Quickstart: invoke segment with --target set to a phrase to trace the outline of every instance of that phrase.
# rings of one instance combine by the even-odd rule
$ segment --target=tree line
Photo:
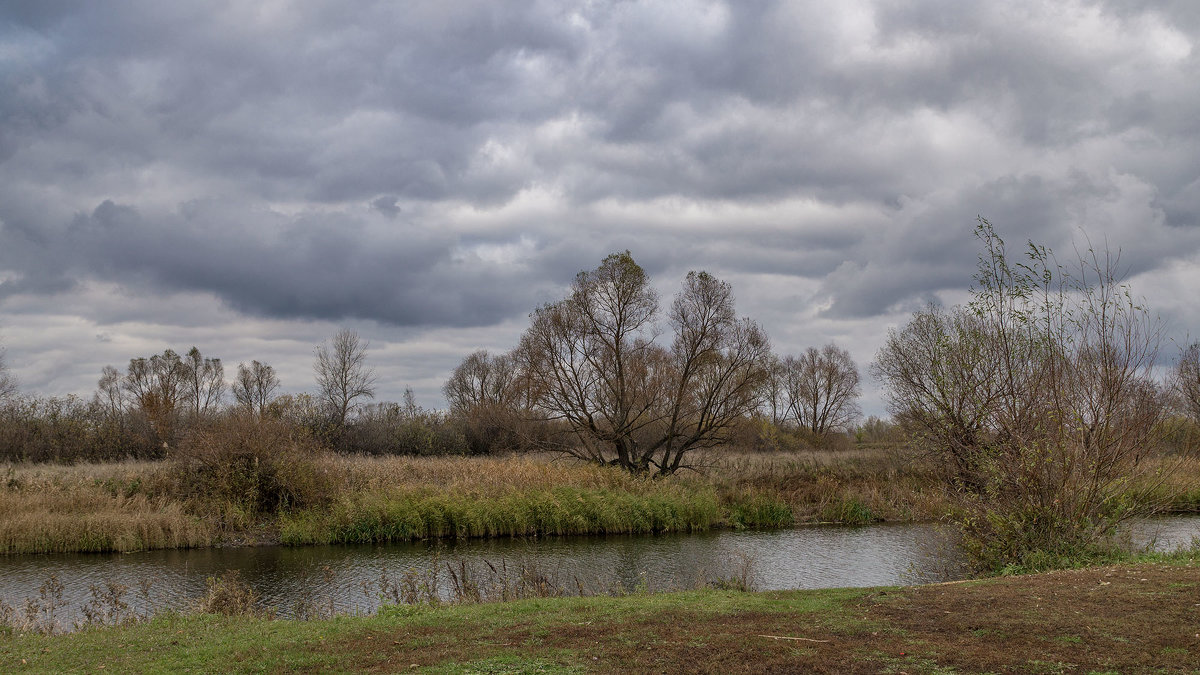
[[[507,354],[493,354],[480,350],[464,358],[442,388],[450,409],[443,411],[421,409],[409,389],[403,402],[374,403],[376,376],[366,359],[368,343],[352,330],[341,331],[314,349],[315,394],[279,395],[280,382],[274,368],[263,360],[240,363],[229,381],[221,359],[204,355],[197,347],[131,359],[124,371],[106,365],[92,400],[20,398],[6,370],[0,370],[5,406],[0,456],[12,460],[55,460],[165,457],[181,436],[234,415],[283,420],[309,433],[331,449],[342,452],[431,454],[553,450],[638,473],[669,474],[685,468],[691,451],[730,445],[760,420],[817,444],[848,429],[858,416],[859,372],[848,352],[833,344],[794,357],[773,355],[766,334],[754,320],[736,316],[731,285],[705,272],[690,272],[665,312],[648,276],[627,251],[608,256],[596,269],[580,272],[565,299],[535,309],[521,342]]]
[[[263,360],[240,363],[229,381],[221,359],[203,355],[198,348],[131,359],[124,371],[106,365],[92,400],[22,398],[0,359],[0,400],[4,400],[0,450],[5,459],[164,457],[181,435],[232,414],[282,420],[339,452],[431,454],[553,450],[638,473],[666,475],[689,466],[696,450],[723,447],[772,447],[762,439],[788,437],[794,445],[826,445],[853,428],[858,436],[895,437],[877,418],[859,426],[860,370],[846,350],[834,343],[793,355],[775,355],[761,325],[736,313],[731,285],[704,271],[689,272],[668,304],[662,301],[645,271],[627,251],[608,256],[595,269],[579,272],[564,298],[535,309],[518,344],[506,353],[474,352],[454,369],[443,389],[448,411],[421,409],[409,389],[403,402],[374,403],[376,376],[367,362],[367,341],[346,329],[314,348],[315,393],[280,395],[276,370]],[[1063,276],[1048,250],[1031,245],[1031,261],[1013,264],[989,226],[980,225],[985,251],[969,306],[918,310],[904,327],[891,331],[870,369],[884,385],[892,417],[911,445],[931,448],[966,490],[988,490],[1005,443],[1033,443],[1026,424],[1047,430],[1046,420],[1062,420],[1063,429],[1090,428],[1085,445],[1109,447],[1105,433],[1120,427],[1122,448],[1147,447],[1135,429],[1160,429],[1164,410],[1200,419],[1200,343],[1185,348],[1168,387],[1150,377],[1160,335],[1098,257],[1076,277]]]

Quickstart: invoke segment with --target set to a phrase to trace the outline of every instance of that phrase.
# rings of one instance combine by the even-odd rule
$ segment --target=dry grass
[[[856,524],[873,521],[925,521],[937,519],[948,513],[952,505],[932,466],[925,461],[908,453],[903,447],[879,446],[845,451],[815,450],[773,454],[726,453],[712,458],[706,476],[727,500],[750,491],[775,495],[793,509],[796,522],[845,522]]]
[[[116,496],[95,488],[80,488],[73,491],[0,491],[0,553],[36,553],[126,551],[146,549],[206,546],[213,543],[212,530],[207,524],[185,511],[180,504],[153,500],[144,495]]]
[[[358,492],[412,491],[433,489],[477,496],[490,496],[534,489],[550,489],[563,486],[600,489],[622,488],[631,489],[646,485],[649,481],[631,476],[626,473],[556,455],[513,455],[497,457],[338,457],[334,463],[344,474],[348,489]]]
[[[300,520],[315,528],[336,517],[352,520],[369,511],[394,519],[405,509],[426,509],[444,521],[441,525],[408,527],[406,536],[458,536],[458,531],[494,536],[505,531],[524,532],[551,525],[542,515],[547,508],[562,510],[560,527],[573,532],[599,531],[584,521],[596,517],[617,528],[655,527],[672,522],[686,527],[753,526],[822,522],[927,521],[944,517],[953,507],[932,465],[891,445],[838,451],[820,450],[779,453],[714,452],[700,459],[703,470],[655,480],[555,455],[484,457],[371,457],[326,455],[318,458],[322,473],[328,474],[334,501],[307,509]],[[228,517],[229,505],[202,496],[177,494],[168,462],[133,461],[97,464],[59,465],[0,465],[0,553],[117,550],[208,545],[216,541],[272,541],[291,520],[287,511],[233,521]],[[1154,477],[1153,498],[1174,510],[1200,510],[1200,458],[1149,459],[1147,475]],[[689,509],[690,516],[629,515],[626,509]],[[459,528],[450,514],[465,509],[462,515],[480,523]],[[701,526],[694,520],[706,514],[713,519]]]

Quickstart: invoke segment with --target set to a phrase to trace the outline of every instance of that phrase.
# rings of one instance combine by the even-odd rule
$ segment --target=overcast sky
[[[440,388],[452,368],[474,349],[506,350],[515,344],[535,306],[561,298],[575,273],[627,248],[668,298],[689,269],[705,269],[732,283],[740,312],[760,321],[784,355],[833,341],[848,348],[865,371],[888,331],[928,301],[958,302],[969,287],[978,249],[972,234],[976,215],[985,215],[1012,246],[1031,238],[1067,253],[1084,236],[1118,250],[1131,284],[1167,322],[1176,341],[1200,334],[1200,7],[1194,0],[1102,2],[942,1],[516,2],[75,2],[6,0],[0,8],[0,341],[25,393],[91,395],[103,365],[195,345],[227,366],[257,358],[276,366],[286,391],[311,390],[313,345],[346,326],[368,339],[382,399],[397,400],[408,385],[427,408],[443,406]],[[882,413],[877,385],[868,381],[864,408]]]

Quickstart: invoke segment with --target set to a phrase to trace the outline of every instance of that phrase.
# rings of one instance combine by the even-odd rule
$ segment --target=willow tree
[[[669,347],[659,342],[659,299],[645,272],[627,252],[608,255],[597,269],[578,273],[568,297],[537,309],[516,353],[534,394],[534,407],[548,418],[564,421],[578,441],[568,452],[592,461],[616,465],[635,473],[671,474],[686,466],[689,452],[726,443],[735,423],[754,412],[762,385],[768,376],[769,342],[760,327],[751,320],[736,318],[731,287],[706,272],[689,272],[666,317],[673,334]]]

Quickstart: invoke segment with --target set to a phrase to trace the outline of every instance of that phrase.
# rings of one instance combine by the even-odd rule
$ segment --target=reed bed
[[[65,465],[0,465],[0,554],[84,551],[109,551],[202,546],[228,542],[302,544],[398,541],[414,539],[698,531],[716,527],[759,528],[808,523],[914,522],[941,519],[954,508],[933,465],[895,445],[845,450],[772,453],[713,452],[697,458],[698,469],[660,480],[634,476],[613,467],[593,465],[555,455],[519,455],[496,457],[368,457],[319,454],[281,465],[271,477],[276,493],[295,496],[258,509],[230,501],[236,491],[214,495],[180,480],[177,466],[168,460]],[[1200,511],[1200,458],[1155,458],[1146,475],[1161,477],[1149,492],[1172,511]]]
[[[113,495],[98,489],[81,489],[74,491],[64,490],[22,492],[7,490],[0,493],[0,553],[122,552],[149,549],[208,546],[214,543],[211,527],[197,516],[187,513],[181,504],[152,499],[140,494],[131,496]]]
[[[769,454],[727,453],[716,457],[709,463],[706,476],[727,503],[743,501],[750,495],[769,495],[791,509],[794,521],[800,523],[836,523],[856,525],[882,521],[907,522],[936,520],[949,512],[953,505],[932,467],[927,461],[908,452],[902,447],[889,446],[843,451],[809,451]]]

